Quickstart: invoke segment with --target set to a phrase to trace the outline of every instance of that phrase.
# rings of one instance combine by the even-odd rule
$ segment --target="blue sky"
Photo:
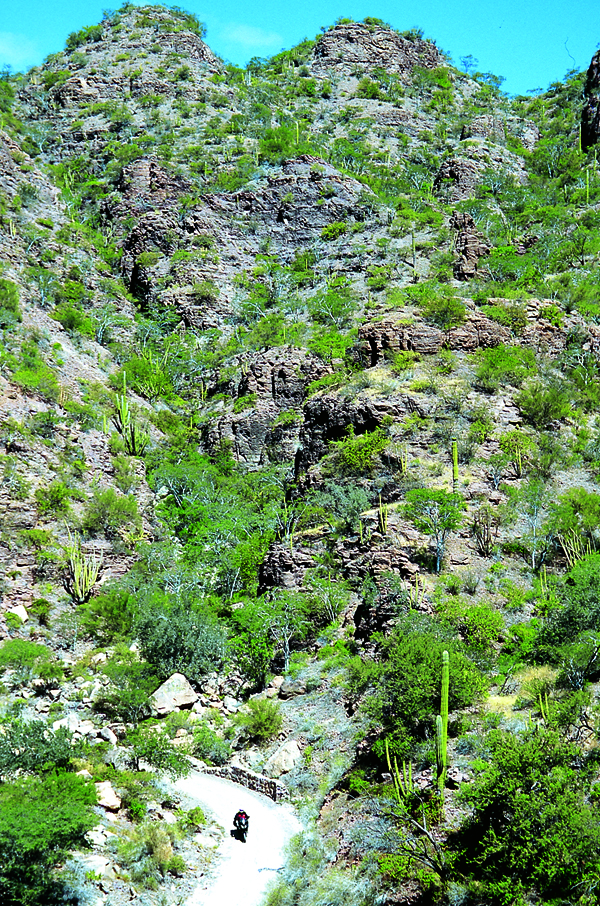
[[[223,0],[216,6],[197,0],[180,0],[179,5],[195,14],[208,25],[207,42],[215,52],[240,66],[253,56],[268,56],[316,34],[342,16],[359,20],[367,16],[377,16],[400,30],[418,26],[458,63],[462,57],[471,54],[479,61],[478,69],[506,77],[503,89],[514,94],[545,87],[562,77],[571,68],[586,68],[600,41],[600,1],[592,0],[496,0],[492,3],[478,0],[407,0],[400,4],[386,0],[307,0],[300,6],[267,0],[259,4],[243,3],[238,0]],[[41,63],[44,57],[63,48],[67,33],[99,21],[107,4],[93,0],[64,0],[51,4],[44,0],[0,0],[0,63],[19,71]]]

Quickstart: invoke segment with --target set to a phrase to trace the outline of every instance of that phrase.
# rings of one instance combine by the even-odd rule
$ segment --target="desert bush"
[[[193,754],[209,764],[220,766],[226,763],[232,753],[229,744],[212,729],[208,722],[203,721],[194,725],[193,732]]]
[[[566,391],[560,387],[555,385],[534,381],[521,389],[515,400],[526,422],[539,430],[547,426],[550,422],[561,419],[568,415],[572,408],[572,401]]]
[[[36,720],[27,721],[14,717],[0,719],[0,775],[4,778],[17,774],[30,773],[43,773],[53,770],[64,770],[68,768],[72,759],[77,753],[77,748],[73,743],[71,733],[64,727],[60,727],[54,732],[44,721]]]
[[[277,736],[281,729],[283,720],[279,704],[271,699],[252,699],[248,702],[247,711],[239,711],[235,719],[236,724],[246,732],[250,737],[263,742]]]
[[[465,304],[459,299],[448,294],[440,294],[424,299],[421,304],[424,317],[443,330],[448,330],[453,327],[461,325],[466,320],[466,311]]]
[[[0,784],[0,901],[6,906],[46,906],[63,901],[62,896],[63,885],[54,878],[53,872],[56,866],[63,861],[68,851],[78,846],[85,846],[84,836],[98,821],[91,808],[96,802],[95,786],[75,774],[53,773],[42,779],[35,777],[20,778],[17,782]]]
[[[123,649],[118,651],[102,666],[102,671],[110,680],[111,685],[104,688],[93,704],[95,709],[107,713],[127,722],[137,722],[150,713],[150,695],[158,688],[160,681],[152,665],[147,662],[139,660],[133,652]]]
[[[56,374],[44,360],[39,351],[34,341],[27,341],[22,344],[21,351],[21,357],[13,373],[13,380],[27,392],[35,393],[47,401],[54,402],[59,398],[60,390]]]
[[[173,744],[164,729],[154,726],[143,727],[139,726],[127,733],[126,742],[131,748],[136,770],[140,771],[140,761],[144,761],[160,772],[167,774],[174,780],[189,774],[190,765],[186,756],[178,747]]]
[[[118,585],[107,585],[106,584],[99,593],[80,607],[78,613],[84,633],[103,643],[118,642],[132,636],[134,622],[138,609],[137,599],[126,589]]]
[[[332,480],[323,483],[317,491],[310,495],[310,504],[327,514],[331,514],[335,519],[335,529],[342,534],[357,531],[360,514],[369,507],[371,501],[366,491],[358,485],[350,482],[340,484]]]
[[[600,554],[593,553],[585,557],[573,566],[560,581],[555,583],[553,596],[546,607],[546,612],[539,626],[535,647],[537,660],[555,663],[561,659],[560,647],[568,643],[576,642],[581,635],[590,632],[597,632],[600,621]]]
[[[521,478],[532,463],[536,448],[535,441],[521,429],[516,428],[502,434],[499,440],[500,449],[507,458],[508,463],[512,466],[516,478]]]
[[[50,313],[50,317],[59,322],[67,332],[72,333],[76,332],[90,338],[94,338],[96,331],[96,325],[94,320],[83,310],[71,302],[65,301],[57,305],[54,310]]]
[[[151,663],[162,678],[166,678],[176,672],[182,673],[190,680],[198,681],[209,672],[220,669],[225,653],[225,634],[218,622],[207,610],[189,608],[183,605],[164,606],[153,604],[144,608],[136,620],[135,633],[139,641],[142,655]]]
[[[0,669],[11,668],[15,669],[24,679],[38,674],[41,666],[52,662],[53,654],[45,645],[24,639],[17,638],[5,640],[0,647]]]
[[[176,856],[173,850],[174,828],[157,822],[145,822],[130,831],[127,837],[123,837],[118,843],[117,854],[120,863],[124,865],[133,881],[151,890],[156,890],[164,876],[173,868],[177,874],[181,869],[181,861]]]
[[[356,91],[356,96],[360,98],[378,100],[382,98],[381,90],[377,82],[374,82],[366,76],[359,81]]]
[[[331,442],[338,467],[343,474],[362,474],[371,472],[375,466],[375,457],[382,453],[388,444],[389,440],[384,431],[378,428],[371,432],[366,432],[360,435],[355,435],[353,425],[349,425],[348,434],[345,439]]]
[[[474,357],[476,386],[487,392],[495,392],[503,384],[507,383],[518,387],[528,377],[535,373],[537,368],[534,354],[531,349],[514,346],[500,345],[492,348],[479,350]]]
[[[563,898],[568,891],[576,891],[577,896],[590,896],[597,879],[597,855],[600,844],[600,821],[596,810],[587,800],[585,773],[573,770],[573,765],[581,762],[582,754],[578,747],[568,742],[555,731],[539,727],[520,735],[494,729],[488,736],[489,759],[474,782],[466,787],[462,797],[473,809],[452,839],[453,863],[462,875],[476,882],[479,893],[490,903],[525,902],[534,895],[548,902]]]
[[[108,538],[114,538],[118,536],[120,530],[130,526],[139,526],[139,520],[137,502],[134,497],[118,495],[114,489],[109,487],[104,489],[97,489],[86,503],[82,519],[82,529],[91,534],[98,534],[102,533]]]
[[[362,707],[373,728],[388,738],[392,749],[400,759],[410,757],[416,743],[429,737],[440,707],[442,651],[448,650],[450,654],[450,710],[467,707],[482,698],[487,682],[480,672],[466,657],[463,646],[439,623],[416,613],[410,613],[400,619],[391,636],[380,639],[382,646],[382,660],[380,664],[365,663],[359,670],[354,658],[349,667],[349,689],[356,694],[362,689],[371,689]],[[375,750],[379,757],[384,758],[383,739],[375,743]]]
[[[39,514],[43,516],[48,515],[58,516],[67,514],[70,509],[70,500],[74,497],[80,497],[79,493],[68,487],[62,482],[58,480],[54,480],[46,487],[40,487],[35,492],[35,497]]]
[[[19,302],[19,294],[17,286],[11,281],[4,278],[0,278],[0,329],[5,329],[12,326],[21,320],[21,314]]]
[[[485,305],[481,307],[481,311],[488,317],[509,328],[516,334],[522,333],[528,322],[526,310],[521,304],[513,303],[502,303],[491,305]]]

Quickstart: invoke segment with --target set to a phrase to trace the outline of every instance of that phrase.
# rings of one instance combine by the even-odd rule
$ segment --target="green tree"
[[[445,550],[446,542],[449,534],[459,528],[463,521],[464,500],[457,494],[451,494],[443,490],[424,489],[413,489],[406,494],[406,502],[403,508],[404,513],[420,532],[431,537],[434,546],[436,561],[436,572],[439,573]]]

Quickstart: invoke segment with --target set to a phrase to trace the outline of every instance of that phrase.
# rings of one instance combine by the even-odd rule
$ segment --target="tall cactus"
[[[454,437],[452,440],[452,470],[453,482],[452,489],[453,493],[458,493],[458,482],[459,478],[458,465],[458,452],[457,441]]]
[[[449,677],[449,655],[446,650],[442,654],[441,708],[440,709],[441,713],[436,718],[436,750],[437,772],[438,788],[442,797],[445,786],[447,765],[447,741],[448,719]]]

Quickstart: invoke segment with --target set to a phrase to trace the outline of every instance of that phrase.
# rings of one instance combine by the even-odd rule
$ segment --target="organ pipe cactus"
[[[452,438],[452,472],[453,480],[452,487],[453,493],[457,493],[458,489],[458,481],[459,477],[458,466],[458,453],[457,440]]]
[[[86,555],[82,550],[80,540],[77,536],[73,537],[69,532],[69,543],[64,550],[66,557],[66,566],[63,578],[63,586],[75,604],[79,605],[87,602],[90,598],[94,587],[98,579],[103,561],[102,554],[98,557],[94,551],[91,555]]]
[[[446,650],[442,654],[441,704],[440,713],[436,718],[436,750],[437,772],[438,787],[441,795],[442,797],[445,786],[447,765],[447,741],[448,719],[449,679],[449,655]]]

